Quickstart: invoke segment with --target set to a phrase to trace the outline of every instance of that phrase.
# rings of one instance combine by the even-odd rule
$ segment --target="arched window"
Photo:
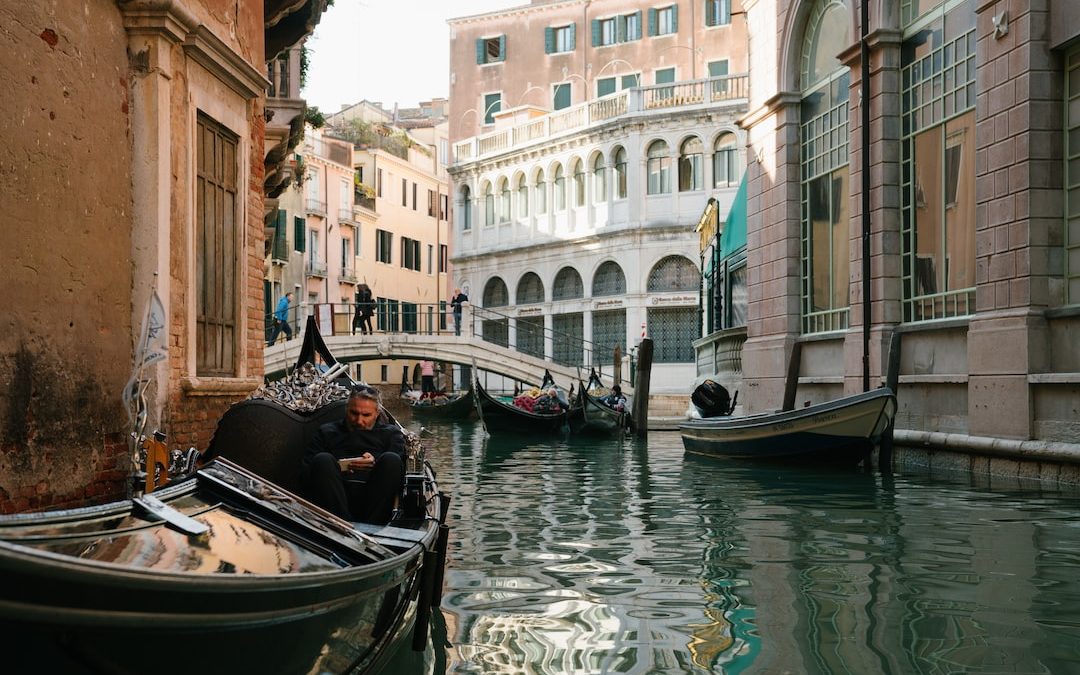
[[[565,210],[566,206],[566,190],[564,172],[561,164],[555,167],[553,179],[554,201],[554,208],[556,212]]]
[[[508,334],[509,320],[496,314],[483,317],[481,324],[481,335],[485,341],[502,346],[508,346]],[[509,304],[506,283],[500,277],[492,277],[485,285],[482,298],[484,308],[495,308],[504,307]]]
[[[848,164],[849,70],[836,57],[849,43],[850,14],[842,0],[817,0],[811,10],[802,44],[800,126],[802,210],[801,221],[803,246],[801,270],[804,290],[802,312],[804,333],[842,330],[848,326],[849,296],[849,169]]]
[[[576,207],[581,207],[585,205],[586,193],[585,172],[584,174],[583,164],[580,159],[576,159],[572,166],[573,190],[573,205]]]
[[[544,301],[544,290],[543,283],[538,275],[533,272],[528,272],[519,280],[516,292],[516,305],[523,305],[541,303]]]
[[[620,146],[615,150],[613,162],[614,170],[615,174],[614,178],[615,182],[615,199],[625,199],[627,196],[627,163],[626,152],[624,148]]]
[[[671,192],[670,169],[670,159],[666,142],[658,140],[650,144],[647,151],[647,195],[666,194]]]
[[[495,308],[509,305],[507,288],[505,283],[501,278],[496,276],[489,279],[484,288],[482,299],[484,308]]]
[[[606,261],[600,265],[594,275],[592,286],[592,296],[597,297],[617,295],[623,295],[626,291],[626,285],[625,276],[620,266],[615,261]]]
[[[510,204],[511,198],[508,180],[504,177],[499,183],[498,222],[508,222],[510,219]]]
[[[647,292],[675,292],[698,291],[700,283],[700,277],[697,267],[685,257],[677,255],[671,255],[660,260],[651,270],[647,282]]]
[[[459,191],[461,211],[462,215],[461,220],[463,231],[470,231],[472,226],[472,204],[470,188],[467,185],[463,185]]]
[[[695,137],[685,139],[680,147],[679,166],[679,191],[699,191],[703,189],[703,145],[700,139]]]
[[[604,158],[602,154],[597,154],[594,159],[592,168],[593,182],[593,204],[599,204],[607,200],[606,177],[606,168],[604,162]]]
[[[541,168],[537,172],[534,190],[535,198],[535,214],[542,215],[547,212],[547,185],[545,181],[545,176],[544,172]]]
[[[529,214],[529,190],[524,173],[518,176],[517,191],[518,213],[519,218],[526,218]]]
[[[484,223],[487,227],[493,225],[495,221],[495,205],[492,187],[490,183],[486,183],[484,187]]]
[[[738,158],[735,133],[724,132],[717,137],[714,144],[713,163],[713,172],[714,188],[735,186],[739,180]]]
[[[647,330],[654,343],[654,363],[688,363],[694,360],[693,340],[697,338],[700,329],[696,305],[649,307],[647,311]],[[647,281],[647,291],[652,292],[698,292],[700,277],[697,267],[687,258],[677,255],[662,258],[650,271]]]
[[[580,275],[576,269],[572,267],[563,267],[557,274],[553,283],[552,300],[558,300],[577,299],[583,297],[583,283]]]

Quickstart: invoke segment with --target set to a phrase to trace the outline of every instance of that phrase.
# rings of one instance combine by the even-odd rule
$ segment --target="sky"
[[[332,113],[363,99],[380,102],[389,110],[396,102],[402,107],[414,107],[422,100],[449,96],[449,29],[446,20],[529,4],[529,0],[335,0],[335,4],[324,13],[312,37],[306,42],[309,52],[309,70],[302,94],[309,106],[317,106],[323,113]]]

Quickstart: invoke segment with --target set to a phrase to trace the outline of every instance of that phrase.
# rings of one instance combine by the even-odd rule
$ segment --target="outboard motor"
[[[692,402],[700,411],[703,418],[730,415],[733,407],[731,398],[726,388],[711,379],[707,379],[693,391],[691,398]]]

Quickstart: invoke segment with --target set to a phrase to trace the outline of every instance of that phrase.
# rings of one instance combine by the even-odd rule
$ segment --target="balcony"
[[[342,267],[339,279],[340,283],[355,285],[359,283],[355,268],[346,266]]]
[[[613,94],[539,117],[524,123],[467,139],[454,145],[454,165],[475,161],[579,132],[599,123],[632,119],[662,112],[679,112],[724,107],[744,110],[748,104],[748,75],[742,74],[676,83],[653,85],[626,89]]]
[[[376,198],[372,196],[371,197],[358,193],[355,196],[355,207],[365,209],[372,212],[376,212]]]
[[[352,204],[347,207],[339,208],[338,217],[339,222],[349,224],[353,223],[355,219]]]
[[[314,259],[308,259],[306,267],[306,275],[310,277],[327,278],[327,265],[325,262]]]
[[[307,197],[305,200],[305,208],[308,215],[316,215],[324,217],[326,216],[327,210],[326,202],[312,197]]]

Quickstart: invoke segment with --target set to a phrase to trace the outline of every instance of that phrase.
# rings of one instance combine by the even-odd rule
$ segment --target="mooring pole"
[[[891,337],[886,377],[886,385],[896,396],[897,392],[901,357],[901,335],[899,331],[894,330]],[[891,471],[893,454],[893,435],[895,420],[895,414],[883,434],[879,446],[878,466],[880,470],[886,472]]]
[[[796,341],[792,347],[792,351],[789,359],[785,382],[784,395],[781,410],[784,411],[794,410],[798,382],[798,378],[801,366],[801,351],[802,343]]]
[[[636,375],[636,380],[634,386],[634,397],[632,409],[632,423],[636,437],[643,439],[647,437],[648,423],[649,395],[651,368],[653,357],[653,341],[649,338],[644,338],[638,346],[638,351]]]

